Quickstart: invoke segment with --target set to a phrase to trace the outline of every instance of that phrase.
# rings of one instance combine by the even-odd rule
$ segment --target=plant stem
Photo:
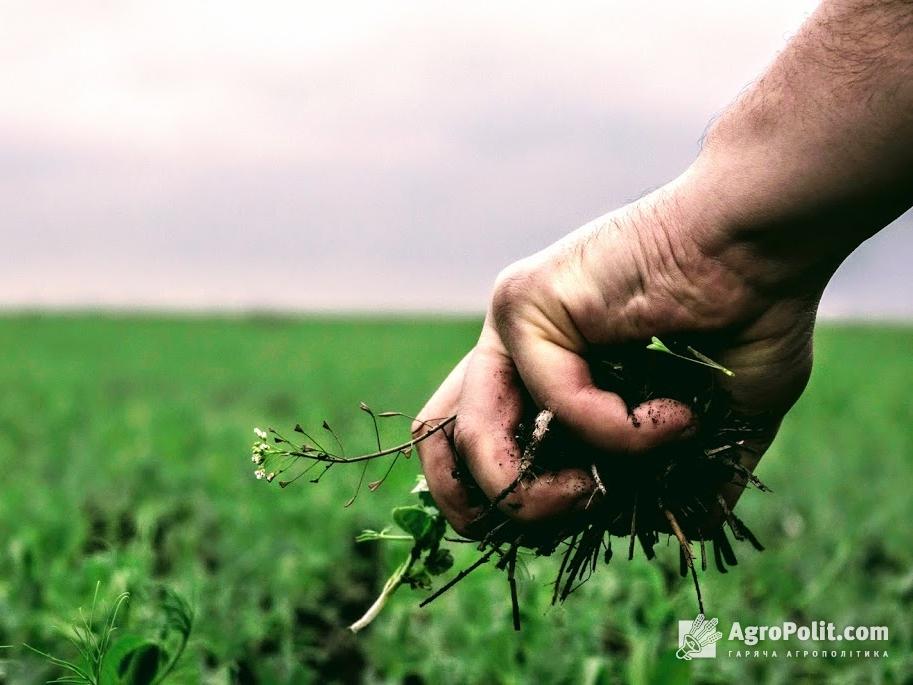
[[[647,347],[648,350],[656,351],[665,353],[682,360],[708,367],[719,371],[732,378],[735,374],[732,371],[690,346],[686,346],[686,349],[693,357],[686,356],[673,351],[658,338],[653,336],[651,342]]]
[[[435,433],[442,430],[451,423],[456,420],[457,416],[451,416],[437,424],[420,436],[402,444],[372,453],[353,457],[343,457],[331,455],[325,452],[322,454],[314,454],[306,452],[297,451],[293,451],[286,453],[290,456],[308,458],[320,461],[335,463],[355,463],[373,459],[404,451],[421,442]]]
[[[377,535],[370,538],[366,538],[364,541],[384,540],[401,541],[414,541],[413,537],[409,535],[400,535],[392,534],[378,533]]]
[[[736,374],[729,369],[716,362],[692,347],[687,345],[686,349],[704,365],[718,370],[728,376],[732,377]]]
[[[356,633],[368,626],[377,616],[383,608],[389,599],[402,583],[404,577],[409,571],[417,558],[416,554],[410,554],[410,557],[400,564],[386,582],[381,593],[361,618],[349,626],[349,630]]]

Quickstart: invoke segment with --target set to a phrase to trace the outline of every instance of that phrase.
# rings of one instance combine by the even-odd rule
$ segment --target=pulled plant
[[[606,478],[606,457],[569,434],[550,410],[529,409],[515,435],[523,452],[516,479],[485,506],[476,523],[486,532],[480,541],[445,536],[447,525],[421,478],[413,491],[419,502],[393,509],[395,529],[367,530],[356,538],[360,541],[412,542],[411,550],[386,582],[378,599],[350,629],[357,632],[370,623],[395,591],[404,585],[430,591],[433,577],[447,572],[453,564],[453,556],[443,543],[476,545],[479,557],[427,596],[420,604],[425,606],[489,561],[507,576],[515,629],[521,628],[516,576],[519,549],[527,548],[542,556],[560,555],[552,602],[562,602],[594,574],[600,561],[608,564],[614,555],[612,537],[627,537],[626,557],[632,560],[637,546],[652,560],[661,535],[672,535],[678,541],[680,574],[692,578],[699,612],[704,612],[697,566],[707,570],[709,541],[716,568],[722,573],[738,562],[726,531],[760,551],[764,548],[722,494],[727,485],[769,490],[740,460],[740,455],[762,431],[759,424],[735,413],[718,379],[734,373],[684,342],[653,339],[648,343],[594,351],[589,363],[595,384],[622,397],[630,410],[649,399],[666,398],[687,404],[698,419],[697,433],[683,443],[661,447],[635,460],[611,460],[610,478]],[[378,449],[370,453],[347,457],[337,434],[325,421],[322,426],[328,448],[297,424],[294,438],[257,428],[252,453],[256,477],[286,487],[310,473],[315,484],[333,467],[341,464],[360,466],[360,474],[348,507],[356,501],[372,462],[389,460],[380,478],[366,485],[371,492],[381,486],[400,457],[409,457],[417,444],[440,431],[452,446],[454,416],[425,421],[407,442],[384,448],[381,443],[378,420],[412,417],[400,412],[375,412],[362,402],[360,408],[371,420]],[[572,465],[587,468],[594,485],[583,510],[545,527],[530,529],[505,516],[499,506],[513,492],[531,481]],[[474,487],[455,450],[456,475],[469,489]],[[700,544],[700,562],[693,546]]]

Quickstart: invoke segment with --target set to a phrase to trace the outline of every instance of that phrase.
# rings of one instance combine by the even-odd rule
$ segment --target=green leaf
[[[414,589],[418,588],[419,589],[429,590],[432,586],[430,573],[425,569],[420,568],[404,576],[403,582],[407,584]]]
[[[732,371],[690,346],[685,347],[691,356],[691,357],[675,352],[668,348],[658,337],[654,336],[651,339],[651,343],[646,346],[646,349],[665,353],[680,359],[718,370],[726,375],[731,377],[735,375]]]
[[[376,531],[372,529],[366,529],[356,536],[355,541],[360,542],[371,541],[381,539],[384,531]]]
[[[453,566],[454,560],[450,550],[440,548],[428,554],[424,562],[425,567],[431,575],[438,575],[447,571]]]
[[[159,644],[150,641],[144,646],[131,652],[120,664],[121,681],[122,685],[151,685],[155,680],[161,666],[168,661],[167,655]]]
[[[180,633],[182,637],[186,637],[190,634],[194,620],[194,612],[189,602],[182,596],[170,588],[165,588],[161,605],[166,615],[166,625]]]
[[[414,541],[411,535],[390,534],[390,528],[385,528],[380,531],[370,529],[366,529],[356,536],[355,542],[378,541]]]
[[[176,632],[179,637],[179,641],[172,656],[162,651],[158,663],[158,669],[152,684],[157,685],[166,681],[170,673],[174,670],[186,647],[195,619],[193,606],[182,595],[169,588],[165,588],[161,605],[166,615],[166,632]]]
[[[435,514],[433,520],[432,526],[424,541],[427,548],[436,549],[437,546],[443,538],[446,532],[447,524],[443,516],[435,509]]]
[[[101,668],[99,685],[121,685],[128,682],[123,679],[128,670],[132,659],[135,653],[148,647],[157,645],[153,640],[137,635],[127,633],[115,640],[104,656]]]
[[[419,543],[423,541],[427,534],[431,531],[434,521],[434,515],[428,511],[426,507],[414,505],[410,506],[397,507],[393,511],[393,518],[395,523],[405,532],[409,534]]]
[[[647,349],[669,353],[671,354],[671,350],[656,336],[652,336],[651,343],[647,345]]]

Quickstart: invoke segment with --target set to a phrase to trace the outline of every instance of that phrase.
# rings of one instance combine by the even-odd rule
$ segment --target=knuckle
[[[454,423],[453,434],[453,442],[459,454],[465,454],[472,451],[477,444],[477,436],[470,421],[466,417],[461,415],[457,419]]]
[[[439,464],[443,458],[451,452],[449,448],[448,439],[442,430],[427,438],[420,441],[416,441],[414,445],[414,449],[424,469],[427,471],[430,463]]]
[[[531,525],[543,522],[549,518],[545,514],[540,507],[536,507],[525,494],[517,492],[507,497],[500,505],[501,511],[513,520],[522,525]]]
[[[410,429],[412,435],[415,436],[423,431],[427,420],[422,412],[412,421]]]
[[[497,326],[499,326],[513,314],[521,303],[529,297],[529,292],[534,280],[534,272],[523,262],[517,262],[501,271],[496,280],[491,301],[492,315]]]

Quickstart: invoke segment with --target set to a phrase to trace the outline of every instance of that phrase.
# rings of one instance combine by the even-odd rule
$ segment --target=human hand
[[[655,399],[630,409],[618,395],[595,387],[585,356],[590,349],[677,334],[697,336],[702,350],[736,374],[722,382],[735,411],[758,432],[739,453],[742,464],[752,470],[776,433],[781,419],[799,396],[809,377],[815,304],[824,284],[813,278],[804,283],[780,265],[766,261],[728,234],[722,220],[696,202],[699,182],[689,174],[633,204],[582,227],[554,245],[506,269],[498,279],[478,344],[454,369],[418,416],[425,421],[456,414],[451,444],[442,433],[420,443],[419,452],[433,498],[458,532],[477,536],[485,532],[477,517],[517,478],[522,454],[514,434],[527,404],[554,411],[556,421],[603,454],[599,470],[608,482],[618,461],[635,459],[657,446],[689,438],[697,428],[688,406],[670,399]],[[574,466],[524,484],[497,503],[503,513],[519,522],[545,524],[589,503],[595,486],[590,470]],[[733,485],[724,494],[732,505],[742,488]],[[782,288],[771,286],[771,274],[780,272]]]
[[[585,355],[594,347],[680,334],[693,338],[698,348],[736,373],[722,382],[732,409],[756,430],[738,458],[752,470],[807,382],[811,364],[811,337],[818,300],[830,276],[852,250],[911,206],[913,182],[912,54],[906,47],[913,32],[910,3],[865,3],[824,0],[769,68],[709,129],[701,155],[683,176],[641,200],[586,225],[545,250],[506,269],[497,282],[479,342],[447,378],[420,413],[422,419],[456,415],[452,448],[441,432],[422,443],[419,451],[432,495],[458,531],[478,534],[474,521],[517,475],[521,459],[514,431],[527,404],[553,409],[557,422],[602,452],[604,468],[636,458],[658,446],[686,438],[695,427],[687,405],[655,400],[629,410],[619,396],[594,387]],[[525,523],[542,523],[588,503],[594,485],[588,470],[568,467],[550,477],[532,480],[497,504],[507,516]],[[738,486],[724,493],[731,506],[738,497]]]

